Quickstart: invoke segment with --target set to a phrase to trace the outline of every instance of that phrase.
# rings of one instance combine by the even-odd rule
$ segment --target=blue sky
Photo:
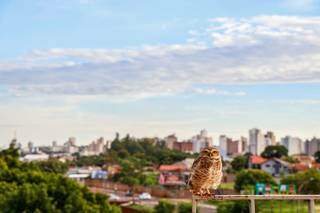
[[[0,145],[6,145],[16,129],[22,144],[30,140],[38,144],[46,144],[55,139],[62,143],[68,136],[76,136],[82,145],[100,136],[112,139],[116,131],[139,136],[165,136],[174,132],[182,139],[186,139],[197,133],[201,128],[206,128],[216,141],[220,134],[227,134],[235,138],[241,135],[247,136],[248,129],[254,127],[275,131],[279,138],[288,134],[305,138],[319,136],[320,74],[320,2],[316,0],[224,1],[210,0],[194,2],[186,0],[160,1],[52,0],[0,0]]]

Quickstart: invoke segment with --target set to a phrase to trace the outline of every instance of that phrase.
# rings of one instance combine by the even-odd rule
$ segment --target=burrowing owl
[[[188,185],[193,195],[205,196],[210,196],[211,194],[210,189],[216,190],[220,184],[222,177],[222,162],[219,150],[213,147],[204,148],[201,152],[199,156],[194,162],[191,169],[191,173],[188,181]],[[214,196],[214,192],[213,193]]]

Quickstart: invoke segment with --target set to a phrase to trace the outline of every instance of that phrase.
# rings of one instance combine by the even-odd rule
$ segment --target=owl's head
[[[219,160],[221,159],[219,150],[217,148],[213,147],[209,147],[202,149],[202,150],[200,154],[201,156],[205,156],[210,158],[211,159],[215,160]]]

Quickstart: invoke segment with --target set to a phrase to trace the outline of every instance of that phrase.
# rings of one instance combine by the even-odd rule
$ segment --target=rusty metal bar
[[[204,199],[200,197],[197,197],[194,199],[199,200],[210,200],[208,199],[215,200],[252,200],[250,199],[259,200],[320,200],[320,195],[216,195],[212,197],[207,199]]]

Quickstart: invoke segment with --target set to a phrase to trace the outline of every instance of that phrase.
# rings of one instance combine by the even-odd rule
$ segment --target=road
[[[138,198],[138,194],[134,194],[134,195],[130,197],[126,196],[126,192],[111,190],[107,189],[90,187],[90,191],[97,192],[109,195],[113,194],[119,197],[120,198],[115,201],[122,203],[135,203],[140,205],[144,205],[152,208],[158,204],[159,200],[164,199],[162,198],[154,197],[153,196],[151,200],[141,200]],[[202,213],[215,213],[216,211],[216,207],[214,206],[200,203],[198,204],[199,212]],[[176,204],[183,202],[190,202],[190,199],[184,199],[164,198],[170,202]]]

